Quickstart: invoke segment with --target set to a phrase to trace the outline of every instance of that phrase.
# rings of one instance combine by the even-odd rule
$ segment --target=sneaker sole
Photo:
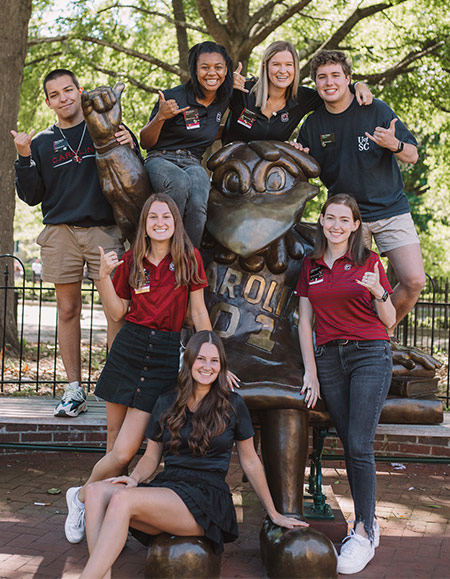
[[[375,554],[375,549],[374,549],[371,555],[362,563],[357,567],[343,569],[339,567],[339,557],[338,560],[337,570],[338,574],[343,574],[347,575],[354,574],[358,573],[364,570],[370,561],[374,558]]]
[[[59,411],[55,410],[54,412],[54,416],[59,417],[76,417],[80,414],[88,411],[87,402],[84,402],[74,410],[72,411],[67,411],[64,409],[60,409]]]

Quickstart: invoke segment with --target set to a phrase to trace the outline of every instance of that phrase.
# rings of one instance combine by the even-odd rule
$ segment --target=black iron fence
[[[0,392],[15,395],[47,394],[55,396],[58,388],[62,388],[67,382],[57,346],[57,314],[54,287],[27,273],[24,265],[18,257],[2,255],[0,259],[0,316],[2,325],[0,329],[0,353],[1,359]],[[450,406],[450,383],[449,368],[450,346],[450,279],[432,278],[428,276],[426,285],[415,307],[397,330],[396,336],[402,345],[418,347],[442,361],[443,367],[439,372],[439,394],[446,406]],[[92,282],[87,281],[82,283],[82,383],[88,391],[93,389],[107,355],[106,334],[106,322],[96,290]],[[10,329],[18,338],[15,345],[8,337],[8,323],[12,318],[16,326]]]

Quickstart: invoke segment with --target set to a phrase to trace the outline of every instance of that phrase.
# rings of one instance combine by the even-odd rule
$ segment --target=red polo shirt
[[[124,263],[117,268],[113,278],[113,282],[117,295],[123,299],[130,300],[130,308],[124,319],[131,322],[158,330],[178,332],[182,329],[188,305],[189,293],[207,287],[206,276],[202,261],[199,253],[195,248],[195,255],[198,265],[199,276],[206,281],[200,284],[192,283],[188,286],[182,285],[176,289],[176,281],[172,259],[170,253],[156,266],[144,258],[144,264],[149,290],[139,293],[129,285],[129,278],[133,257],[132,250],[125,252],[122,257]]]
[[[389,339],[385,327],[378,317],[373,304],[373,296],[367,289],[359,285],[355,280],[361,280],[366,271],[373,272],[375,263],[379,262],[380,284],[391,294],[392,290],[378,255],[372,251],[365,265],[357,265],[352,262],[348,254],[336,260],[331,269],[326,265],[322,258],[313,261],[309,256],[305,257],[295,293],[299,296],[309,298],[315,315],[315,329],[317,345],[322,345],[334,339],[365,340]]]

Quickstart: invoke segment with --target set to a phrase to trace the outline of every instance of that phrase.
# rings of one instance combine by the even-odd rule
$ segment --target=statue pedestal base
[[[304,505],[304,513],[305,519],[310,525],[314,529],[324,534],[335,544],[339,544],[347,534],[348,525],[333,491],[331,485],[327,485],[322,488],[323,492],[326,496],[326,501],[333,516],[332,520],[315,516],[313,510],[313,503],[308,494],[305,496]],[[309,515],[310,511],[313,513],[311,517]]]
[[[284,529],[276,526],[266,517],[260,533],[260,544],[262,559],[267,575],[271,579],[311,579],[332,579],[337,578],[337,554],[333,544],[325,535],[310,527],[306,528]]]
[[[148,551],[145,567],[145,574],[146,579],[194,579],[220,579],[222,556],[214,554],[210,541],[202,537],[183,537],[162,533],[153,539]]]

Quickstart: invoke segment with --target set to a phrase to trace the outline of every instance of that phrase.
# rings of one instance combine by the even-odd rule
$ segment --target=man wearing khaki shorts
[[[75,75],[67,69],[58,69],[49,73],[43,81],[47,105],[56,113],[57,123],[33,137],[34,132],[29,133],[11,131],[18,154],[15,164],[16,186],[19,197],[31,206],[41,203],[45,228],[38,237],[37,242],[41,247],[42,279],[55,285],[58,315],[58,338],[61,355],[69,383],[62,400],[55,409],[55,415],[74,417],[87,409],[85,392],[81,386],[80,324],[81,304],[81,285],[86,264],[88,277],[96,282],[99,278],[100,256],[98,247],[102,246],[105,252],[114,251],[120,255],[123,251],[121,232],[115,224],[112,209],[102,192],[97,172],[94,146],[82,114],[80,85]],[[118,142],[125,146],[135,147],[131,133],[122,126],[115,136]],[[121,323],[113,322],[105,309],[108,326],[108,345],[112,343]]]
[[[324,104],[308,117],[300,129],[297,147],[310,153],[321,165],[321,179],[328,189],[329,195],[344,193],[354,196],[358,202],[363,220],[363,230],[370,247],[372,234],[381,254],[386,255],[394,268],[398,281],[391,298],[396,310],[396,325],[387,330],[391,336],[394,328],[415,304],[425,281],[425,276],[419,240],[412,220],[408,201],[403,188],[403,182],[397,161],[415,164],[418,158],[417,142],[406,127],[383,101],[375,98],[371,106],[359,108],[350,90],[351,64],[346,54],[340,51],[322,50],[311,60],[311,75]]]

